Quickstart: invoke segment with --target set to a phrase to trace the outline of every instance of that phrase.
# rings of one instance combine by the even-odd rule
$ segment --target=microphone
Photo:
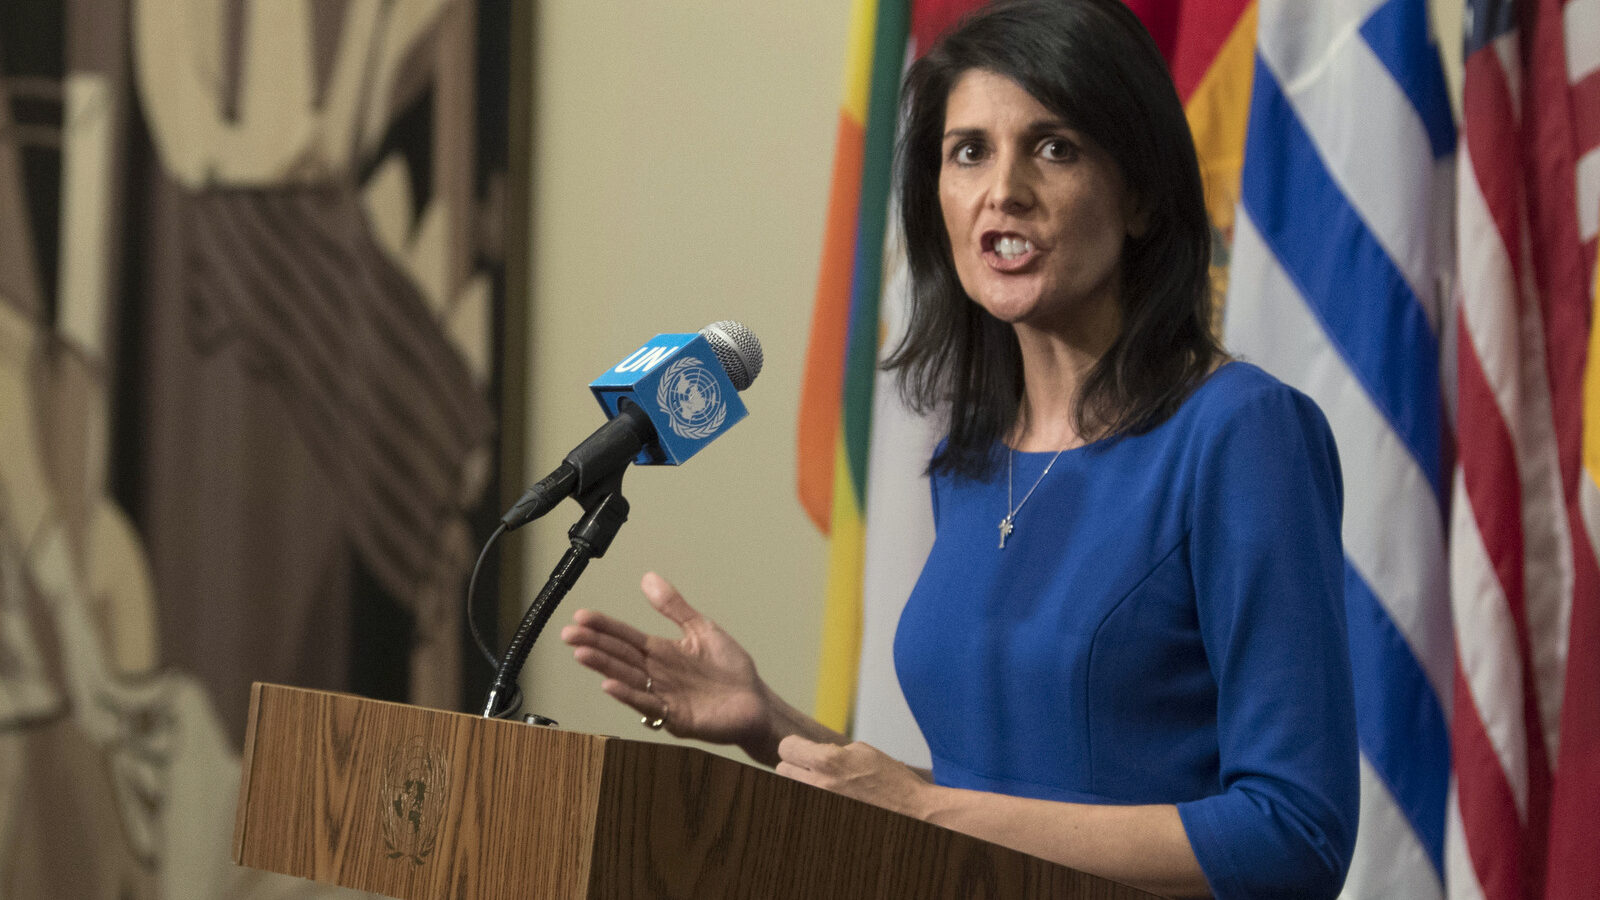
[[[526,491],[501,520],[507,532],[543,516],[568,496],[579,494],[632,463],[643,465],[680,465],[748,414],[736,393],[750,386],[762,368],[763,356],[759,341],[745,325],[732,320],[715,322],[696,333],[658,334],[589,385],[609,420],[572,450],[555,470]]]

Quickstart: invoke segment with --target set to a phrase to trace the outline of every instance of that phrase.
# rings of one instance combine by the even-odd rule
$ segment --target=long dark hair
[[[999,0],[969,16],[909,69],[902,96],[903,132],[899,149],[899,200],[911,276],[910,320],[907,333],[884,365],[897,373],[907,403],[921,412],[949,412],[949,436],[929,470],[978,477],[990,471],[997,443],[1017,423],[1023,386],[1022,358],[1014,330],[971,301],[958,280],[938,198],[946,99],[957,80],[969,70],[986,70],[1009,78],[1112,157],[1149,222],[1143,236],[1125,240],[1121,261],[1120,334],[1085,378],[1074,412],[1079,433],[1089,440],[1146,432],[1168,418],[1223,356],[1210,327],[1210,234],[1196,152],[1181,104],[1159,50],[1136,16],[1119,0]]]

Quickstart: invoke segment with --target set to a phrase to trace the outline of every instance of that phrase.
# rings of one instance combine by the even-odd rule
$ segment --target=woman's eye
[[[971,142],[964,142],[955,146],[950,153],[950,160],[957,164],[970,165],[982,159],[982,149],[978,144]]]
[[[1040,153],[1043,158],[1053,161],[1069,161],[1077,157],[1077,146],[1062,138],[1052,138],[1044,141],[1040,146]]]

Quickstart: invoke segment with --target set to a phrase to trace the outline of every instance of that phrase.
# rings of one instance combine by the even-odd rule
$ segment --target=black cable
[[[498,526],[485,543],[473,568],[465,600],[465,614],[471,635],[485,660],[492,670],[497,668],[498,660],[480,631],[476,622],[474,600],[475,590],[481,567],[495,541],[507,530],[507,526],[503,523]]]
[[[507,525],[502,522],[486,541],[473,568],[465,598],[465,615],[470,632],[478,649],[491,669],[497,671],[499,664],[492,650],[483,636],[476,621],[474,600],[477,581],[483,564],[491,548],[497,539],[508,530]],[[520,710],[523,698],[520,686],[515,686],[511,695],[506,702],[504,715],[511,716]]]

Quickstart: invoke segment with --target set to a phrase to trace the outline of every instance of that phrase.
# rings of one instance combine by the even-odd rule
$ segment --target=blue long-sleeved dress
[[[899,622],[894,657],[902,688],[931,748],[935,781],[944,785],[1062,801],[1121,804],[1176,803],[1194,851],[1217,897],[1335,896],[1348,868],[1358,817],[1358,751],[1344,615],[1340,471],[1332,434],[1314,403],[1251,365],[1235,362],[1218,369],[1167,421],[1148,433],[1065,451],[1015,517],[1015,529],[1000,549],[998,525],[1008,508],[1005,463],[986,482],[938,475],[932,480],[936,542]],[[1013,503],[1032,486],[1054,453],[1016,453]]]

